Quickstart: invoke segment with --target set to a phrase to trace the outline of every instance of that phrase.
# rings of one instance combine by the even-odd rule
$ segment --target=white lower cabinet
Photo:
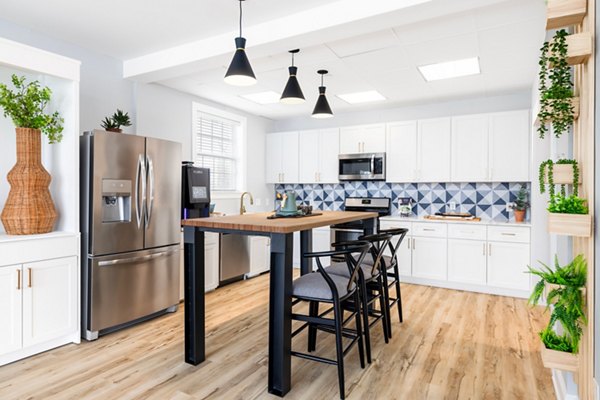
[[[484,285],[486,284],[486,241],[481,241],[454,239],[448,239],[448,280],[454,282],[459,282]]]
[[[488,242],[488,276],[487,283],[491,286],[522,290],[530,290],[530,276],[527,272],[527,266],[530,262],[530,245],[523,243],[495,242]]]
[[[412,276],[438,280],[446,280],[447,276],[447,240],[443,238],[421,237],[412,237]]]
[[[250,270],[247,276],[250,277],[256,276],[264,272],[269,271],[270,267],[270,237],[254,236],[249,237]]]
[[[22,273],[23,289],[23,347],[31,346],[69,333],[76,329],[78,311],[77,286],[77,256],[59,259],[42,261],[24,264]]]
[[[0,322],[0,354],[4,354],[22,348],[22,270],[21,265],[14,265],[10,266],[0,267]]]
[[[219,284],[219,274],[220,256],[219,233],[207,232],[205,235],[205,291],[210,291],[216,289]]]

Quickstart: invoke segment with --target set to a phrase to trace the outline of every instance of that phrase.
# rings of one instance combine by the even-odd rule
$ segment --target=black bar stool
[[[340,398],[345,399],[344,364],[343,358],[357,342],[361,368],[365,367],[364,355],[363,330],[361,325],[360,302],[358,295],[358,267],[363,261],[372,245],[368,242],[354,242],[340,250],[304,254],[303,257],[316,259],[318,271],[304,275],[294,281],[292,297],[295,299],[293,305],[303,302],[310,302],[309,315],[292,313],[292,320],[306,322],[292,333],[292,338],[307,327],[315,331],[319,330],[335,334],[336,346],[336,361],[314,355],[292,351],[292,355],[309,360],[321,362],[333,365],[337,365],[338,371]],[[348,277],[330,275],[322,265],[321,258],[332,256],[341,256],[345,257],[345,263],[339,263],[347,269]],[[321,314],[317,314],[319,303],[331,303],[333,307]],[[355,320],[356,330],[350,329],[344,327],[353,319]],[[348,338],[352,340],[345,349],[343,345],[343,338]],[[333,310],[333,319],[324,317]],[[350,311],[350,317],[344,318],[344,311]],[[309,334],[309,351],[311,351],[310,340],[310,331]],[[349,307],[350,303],[360,307]],[[317,312],[312,312],[316,306]]]
[[[367,241],[372,245],[370,251],[370,257],[365,257],[365,260],[371,259],[370,264],[363,261],[358,269],[359,280],[359,295],[361,303],[366,349],[367,360],[370,364],[372,360],[371,353],[370,327],[381,320],[383,330],[385,343],[389,342],[388,331],[388,321],[389,317],[386,305],[385,286],[382,270],[383,265],[382,260],[383,254],[392,236],[388,234],[383,234],[378,234],[359,237],[359,241]],[[325,270],[332,275],[348,276],[348,272],[341,263],[335,263]],[[375,309],[374,305],[377,300],[379,301],[379,310]],[[332,248],[340,245],[332,244]]]

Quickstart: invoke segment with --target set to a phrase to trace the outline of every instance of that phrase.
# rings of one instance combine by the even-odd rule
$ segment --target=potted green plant
[[[541,163],[539,169],[539,175],[540,193],[543,194],[546,190],[546,183],[548,186],[548,191],[550,198],[550,202],[553,203],[555,198],[555,184],[561,184],[561,194],[566,197],[566,185],[568,184],[572,186],[572,191],[573,195],[578,196],[578,190],[580,174],[578,162],[576,160],[568,159],[559,159],[556,163],[550,159]]]
[[[11,118],[16,128],[17,160],[15,166],[9,171],[7,178],[11,187],[0,218],[7,233],[14,235],[37,234],[51,232],[57,219],[57,213],[49,189],[51,177],[41,163],[41,132],[47,136],[49,143],[57,143],[61,141],[64,121],[58,112],[46,113],[52,94],[51,88],[41,87],[39,81],[27,82],[24,76],[19,77],[13,74],[11,80],[14,90],[4,84],[0,84],[0,106],[3,110],[4,117]]]
[[[131,126],[131,122],[128,113],[124,112],[118,109],[111,117],[105,117],[101,124],[101,125],[106,131],[115,132],[121,133],[122,131],[121,126],[126,127]]]
[[[539,78],[540,108],[538,115],[539,124],[538,131],[540,138],[544,138],[548,130],[548,125],[552,125],[554,136],[559,137],[570,128],[573,122],[575,115],[573,85],[571,78],[571,69],[567,60],[568,48],[566,38],[569,34],[565,29],[557,31],[551,42],[545,42],[541,49],[541,53],[539,63],[540,67]]]
[[[529,272],[540,278],[529,299],[530,304],[535,305],[539,304],[542,294],[546,292],[547,310],[553,303],[549,324],[539,334],[543,344],[542,357],[545,366],[549,368],[556,368],[571,371],[576,371],[578,367],[578,359],[577,355],[582,334],[582,325],[587,324],[587,320],[584,310],[584,291],[587,278],[587,264],[585,258],[580,254],[570,263],[561,267],[556,256],[554,270],[542,263],[542,268],[538,270],[529,267]],[[555,330],[558,322],[564,331],[562,335],[557,334]]]
[[[529,207],[528,194],[527,188],[523,185],[521,185],[520,189],[517,195],[514,208],[515,220],[517,223],[521,223],[525,220],[525,216],[527,208]]]
[[[555,195],[549,204],[548,209],[548,232],[572,236],[589,237],[591,233],[592,222],[586,200],[579,197],[573,194],[569,195],[565,195],[561,194]]]

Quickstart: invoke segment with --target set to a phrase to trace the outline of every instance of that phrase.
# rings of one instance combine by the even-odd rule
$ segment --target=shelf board
[[[573,106],[573,120],[577,120],[579,118],[580,110],[580,98],[578,97],[572,97],[571,102]],[[535,127],[540,126],[541,122],[538,116],[536,116],[534,123]],[[544,121],[546,123],[550,121]]]
[[[548,213],[548,232],[561,235],[581,237],[590,237],[592,232],[592,218],[590,214],[572,214]]]
[[[555,29],[580,24],[587,13],[587,0],[548,0],[547,5],[547,17],[546,30]]]
[[[577,65],[585,63],[591,55],[593,50],[592,40],[592,36],[588,31],[583,33],[574,34],[566,36],[566,42],[568,50],[567,55],[567,61],[569,65]]]

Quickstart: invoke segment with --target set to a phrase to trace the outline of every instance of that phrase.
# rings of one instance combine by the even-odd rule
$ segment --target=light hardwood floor
[[[97,341],[67,346],[0,368],[0,399],[169,399],[184,400],[207,399],[277,399],[266,392],[267,369],[268,274],[228,286],[207,295],[207,361],[196,368],[183,362],[183,310],[101,338]],[[412,285],[403,285],[405,323],[399,324],[394,309],[393,337],[388,345],[384,345],[380,325],[373,328],[374,363],[362,371],[359,366],[356,348],[346,356],[347,399],[528,399],[555,399],[550,374],[541,364],[537,334],[547,317],[541,308],[530,309],[524,300]],[[285,399],[338,399],[336,367],[294,358],[292,364],[292,389]],[[317,352],[333,356],[333,342],[329,335],[320,333]],[[306,335],[302,334],[294,339],[294,348],[306,349]]]

